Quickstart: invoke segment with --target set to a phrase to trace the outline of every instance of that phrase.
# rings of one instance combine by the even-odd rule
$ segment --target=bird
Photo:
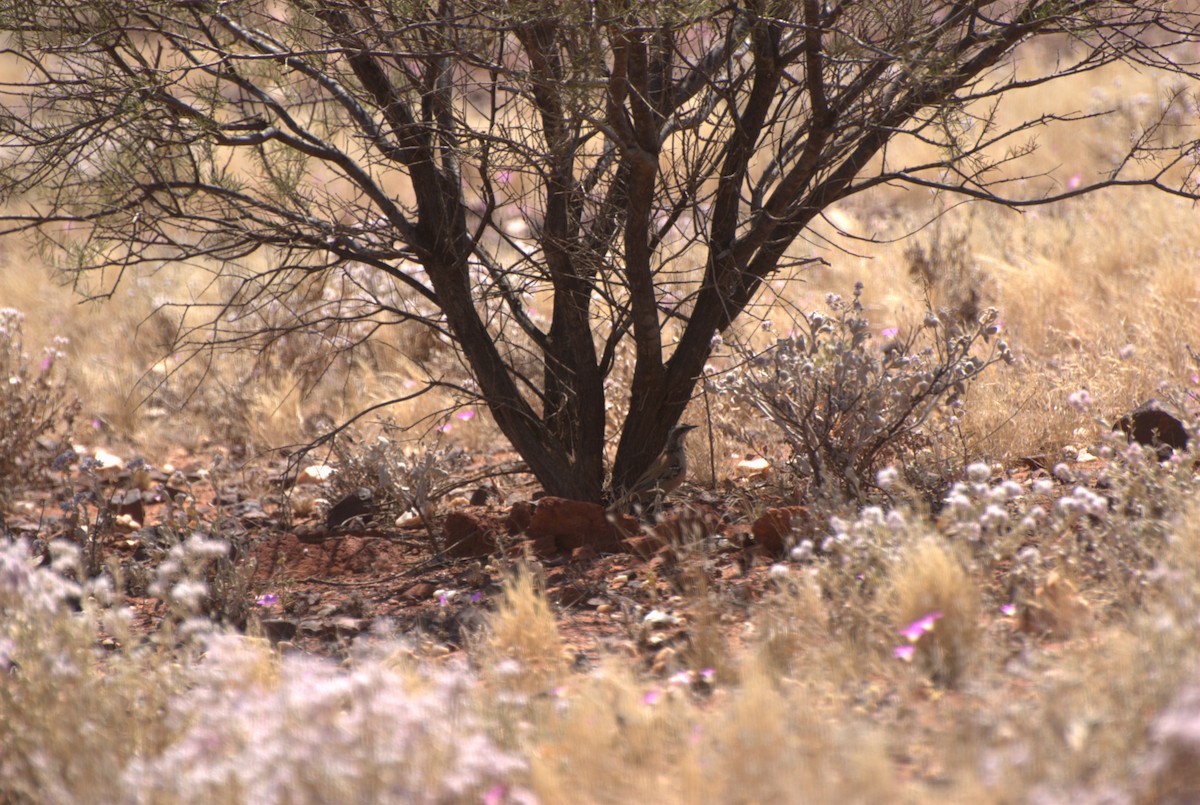
[[[686,478],[688,466],[684,437],[697,426],[683,424],[676,426],[670,431],[665,448],[623,496],[624,507],[641,509],[657,502],[680,486]]]

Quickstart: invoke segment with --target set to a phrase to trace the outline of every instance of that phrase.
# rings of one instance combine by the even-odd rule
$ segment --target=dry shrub
[[[710,581],[711,561],[700,527],[695,523],[688,525],[684,518],[679,523],[684,526],[683,543],[675,547],[679,555],[680,571],[676,582],[686,603],[688,615],[688,642],[683,654],[683,661],[686,667],[695,672],[711,669],[717,678],[727,679],[732,670],[730,651],[721,620],[724,602],[719,592],[713,589]]]
[[[915,238],[907,244],[904,253],[909,275],[921,288],[932,309],[964,330],[977,322],[985,306],[991,303],[982,294],[994,295],[994,289],[975,259],[971,240],[972,230],[970,219],[963,227],[950,227],[940,219],[933,224],[928,236]]]
[[[27,543],[15,542],[0,546],[0,609],[6,614],[0,621],[0,707],[0,801],[15,804],[121,801],[120,769],[140,752],[166,742],[170,732],[162,711],[168,698],[178,686],[177,667],[167,661],[167,655],[152,645],[133,650],[139,641],[129,632],[130,614],[105,610],[96,603],[111,600],[111,585],[102,581],[81,586],[67,580],[58,570],[77,574],[78,554],[63,543],[55,543],[55,567],[36,567]],[[96,653],[101,634],[96,623],[101,623],[115,651],[101,658]],[[83,600],[83,616],[71,612],[71,600]]]
[[[388,523],[415,513],[432,536],[435,530],[434,519],[443,498],[460,487],[464,476],[468,475],[469,455],[460,448],[442,448],[440,441],[417,441],[392,419],[388,418],[377,424],[375,437],[357,440],[341,433],[331,440],[329,448],[337,460],[337,469],[330,488],[335,499],[340,499],[362,488],[372,491],[372,518]]]
[[[907,486],[934,497],[965,456],[951,447],[959,440],[965,390],[993,364],[1015,360],[1005,340],[992,340],[998,331],[996,310],[974,311],[975,319],[960,321],[963,311],[926,311],[922,324],[894,337],[882,350],[871,347],[872,331],[862,299],[863,283],[856,283],[851,300],[831,293],[827,298],[828,313],[799,314],[792,322],[796,330],[765,351],[743,353],[743,365],[722,377],[713,389],[768,419],[792,451],[790,466],[799,476],[810,481],[814,496],[863,502],[878,496],[877,473],[890,464],[903,468]]]
[[[1138,801],[1144,805],[1188,805],[1200,801],[1200,684],[1193,678],[1163,712],[1156,717],[1150,727],[1151,748],[1144,771],[1144,780]]]
[[[1149,728],[1156,714],[1165,711],[1175,693],[1195,667],[1196,652],[1191,632],[1142,616],[1131,623],[1110,627],[1086,640],[1070,641],[1053,663],[1053,669],[1037,687],[1037,698],[1014,712],[1010,731],[1023,749],[1021,762],[999,773],[1028,781],[1039,781],[1047,787],[1111,784],[1128,790],[1140,774]],[[1049,662],[1042,658],[1043,670],[1050,670]]]
[[[930,536],[917,542],[905,551],[893,572],[892,581],[896,621],[902,632],[907,632],[913,647],[913,658],[937,683],[952,686],[959,684],[970,665],[979,636],[977,621],[979,602],[979,590],[951,548],[939,538]]]
[[[1193,494],[1186,497],[1176,512],[1167,538],[1159,553],[1160,563],[1156,574],[1155,596],[1152,604],[1181,625],[1186,625],[1200,614],[1200,585],[1196,584],[1200,576],[1200,500]]]
[[[1030,678],[1038,695],[1009,702],[1017,751],[1006,751],[1008,758],[1022,758],[999,771],[1017,787],[1020,780],[1040,780],[1047,792],[1067,792],[1038,798],[1049,803],[1084,801],[1077,790],[1084,785],[1100,791],[1111,787],[1136,792],[1137,803],[1183,803],[1194,790],[1195,745],[1194,678],[1198,648],[1195,641],[1195,625],[1200,603],[1195,581],[1200,561],[1200,527],[1194,502],[1180,506],[1168,539],[1160,551],[1155,585],[1143,604],[1108,625],[1101,623],[1083,639],[1070,639],[1053,654],[1030,655]]]
[[[1085,630],[1092,621],[1092,611],[1087,601],[1079,593],[1078,586],[1056,570],[1050,572],[1045,582],[1037,587],[1032,597],[1026,601],[1021,613],[1021,626],[1026,631],[1061,638],[1065,638]]]
[[[828,617],[818,584],[810,575],[783,571],[785,566],[779,565],[780,571],[775,571],[775,587],[764,600],[755,622],[760,642],[758,650],[759,661],[765,669],[778,676],[792,675],[798,665],[828,667],[820,659],[831,659],[832,652],[828,650],[829,628]]]
[[[61,363],[64,356],[57,346],[47,346],[37,367],[31,366],[31,357],[25,350],[22,328],[24,314],[12,308],[0,309],[0,504],[12,492],[29,484],[45,473],[57,451],[44,446],[44,440],[56,433],[61,440],[68,440],[78,404],[72,401],[67,391],[66,379]]]
[[[74,551],[59,546],[53,566],[37,568],[25,543],[0,546],[0,675],[0,744],[0,801],[19,805],[89,802],[177,805],[212,802],[239,803],[421,802],[436,805],[481,801],[500,785],[518,803],[529,799],[517,786],[527,764],[495,743],[476,696],[479,684],[463,667],[443,664],[434,673],[420,674],[395,659],[403,654],[392,644],[356,651],[353,662],[342,664],[296,652],[278,655],[264,642],[224,631],[199,617],[144,639],[131,630],[132,613],[120,606],[104,581],[77,586],[59,572],[77,567]],[[197,579],[165,578],[164,600],[195,613],[185,600],[202,591]],[[82,599],[83,613],[71,612],[70,601]],[[96,653],[102,638],[110,651]]]

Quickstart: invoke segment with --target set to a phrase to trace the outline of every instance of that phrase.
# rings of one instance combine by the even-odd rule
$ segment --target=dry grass
[[[503,584],[503,593],[486,635],[477,648],[477,653],[486,670],[498,686],[510,693],[526,697],[545,694],[559,684],[566,671],[565,648],[561,640],[554,615],[540,590],[534,574],[525,568],[519,570]]]
[[[957,686],[968,672],[978,640],[978,591],[968,573],[951,548],[937,538],[929,537],[908,546],[893,573],[892,581],[897,628],[907,632],[915,659],[936,683]]]

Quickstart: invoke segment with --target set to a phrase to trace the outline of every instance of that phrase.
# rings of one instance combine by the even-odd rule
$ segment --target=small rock
[[[681,622],[680,618],[660,610],[654,609],[649,612],[643,619],[643,623],[652,628],[664,628],[677,625]]]
[[[597,558],[598,554],[595,549],[588,545],[583,545],[573,550],[571,556],[571,562],[588,562]]]
[[[1112,429],[1122,431],[1130,441],[1135,441],[1143,445],[1155,447],[1161,460],[1167,459],[1174,451],[1186,449],[1189,441],[1188,431],[1180,420],[1163,410],[1158,400],[1151,399],[1139,406],[1133,411],[1119,419]]]
[[[94,469],[101,471],[112,471],[119,470],[125,463],[120,457],[101,448],[97,448],[94,453]]]
[[[343,616],[332,619],[332,625],[335,636],[341,639],[347,639],[352,638],[368,630],[370,626],[370,620],[363,618],[358,618],[346,616]]]
[[[126,516],[140,524],[145,522],[146,511],[141,489],[132,488],[121,492],[114,494],[109,503],[109,509],[117,516]]]
[[[236,503],[231,508],[231,514],[243,521],[255,525],[261,525],[272,522],[272,518],[267,513],[258,499],[247,499]]]
[[[560,549],[568,551],[587,545],[600,552],[620,552],[622,538],[637,532],[639,525],[637,519],[629,515],[611,514],[599,504],[547,496],[539,500],[531,521],[526,531],[531,538],[552,536]]]
[[[306,485],[319,484],[323,483],[331,478],[336,471],[333,467],[326,465],[316,465],[305,468],[297,477],[296,482],[299,485]]]
[[[401,594],[402,598],[415,601],[425,600],[432,597],[436,589],[435,585],[425,582],[420,582],[411,586]]]
[[[541,558],[548,558],[558,555],[558,545],[553,535],[521,540],[511,547],[507,552],[507,558],[512,559],[519,559],[525,556],[530,555]]]
[[[752,526],[752,535],[764,551],[773,556],[782,556],[789,539],[799,534],[807,535],[812,528],[808,508],[804,506],[788,506],[768,509]]]
[[[626,538],[623,542],[623,546],[627,552],[643,558],[648,558],[654,555],[663,545],[662,541],[656,537],[644,535],[638,535]]]
[[[737,464],[735,469],[739,475],[746,476],[764,475],[768,474],[771,468],[770,462],[766,459],[762,457],[746,458]]]
[[[657,573],[673,570],[678,565],[679,561],[678,555],[673,547],[668,545],[664,545],[651,557],[648,563],[649,567]]]
[[[409,510],[401,515],[396,519],[394,524],[397,529],[405,529],[418,528],[424,525],[424,521],[419,512],[413,510]]]
[[[561,607],[570,608],[575,606],[584,600],[587,595],[587,591],[579,587],[570,585],[566,585],[551,588],[547,590],[547,596],[552,602]]]
[[[498,550],[499,544],[489,522],[483,517],[464,510],[449,512],[443,524],[443,535],[446,555],[458,558],[474,558],[486,556]]]
[[[296,622],[286,619],[263,619],[262,624],[264,634],[272,644],[290,641],[295,637],[298,628]]]
[[[327,528],[337,528],[345,525],[356,518],[360,518],[364,521],[371,519],[375,512],[375,508],[372,490],[366,487],[359,487],[333,505],[328,512],[326,519]]]

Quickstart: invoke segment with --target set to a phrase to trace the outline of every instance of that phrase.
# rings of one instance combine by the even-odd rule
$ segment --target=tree
[[[1106,175],[1069,190],[1022,198],[997,168],[1028,153],[1026,138],[1042,126],[1074,123],[1089,114],[1044,115],[1010,127],[997,126],[994,106],[1004,94],[1074,76],[1119,60],[1195,79],[1196,14],[1151,0],[803,0],[792,2],[469,0],[8,0],[0,18],[25,77],[0,89],[0,198],[23,197],[28,207],[2,217],[4,231],[33,233],[72,259],[72,269],[114,283],[133,266],[216,260],[228,290],[203,331],[214,344],[239,344],[248,320],[268,339],[287,329],[365,323],[373,330],[413,320],[451,338],[499,426],[548,492],[591,501],[605,497],[604,445],[620,426],[611,486],[624,488],[652,462],[692,396],[714,339],[748,309],[764,280],[807,259],[796,242],[829,205],[877,185],[906,183],[1015,207],[1052,201],[1111,185],[1147,185],[1195,199],[1195,151],[1177,127],[1184,83]],[[1041,73],[1017,73],[1008,59],[1021,44],[1049,36],[1061,43],[1063,58]],[[899,162],[893,145],[907,139],[927,145],[917,162]],[[627,392],[610,381],[627,354],[634,362]],[[244,260],[262,249],[272,253],[272,269],[253,271]],[[553,308],[547,325],[527,312],[534,297]],[[628,412],[612,424],[605,404]]]

